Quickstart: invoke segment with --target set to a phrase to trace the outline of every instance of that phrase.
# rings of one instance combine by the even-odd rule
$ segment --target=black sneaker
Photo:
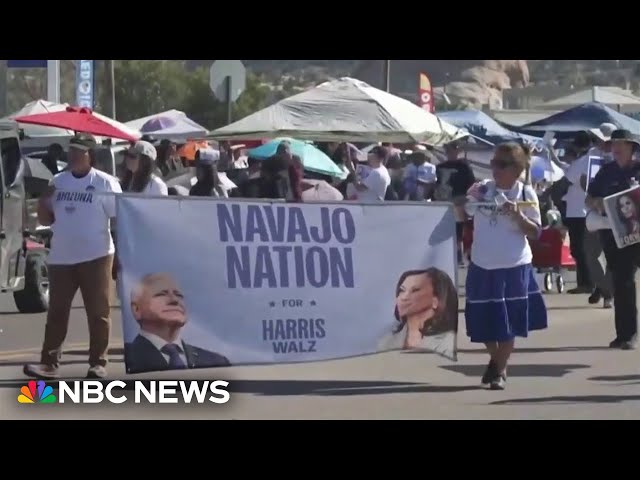
[[[621,348],[623,341],[617,338],[610,342],[609,347],[610,348]]]
[[[584,286],[580,286],[575,288],[574,288],[567,291],[567,294],[585,294],[589,293],[590,295],[592,292],[592,288],[590,287]]]
[[[606,309],[610,309],[613,307],[613,303],[612,298],[604,298],[603,303],[603,308]]]
[[[481,385],[484,387],[488,387],[496,374],[495,369],[495,365],[492,360],[488,363],[488,364],[486,369],[482,377],[481,381]]]
[[[588,299],[588,303],[593,305],[599,303],[602,298],[602,294],[598,288],[597,287],[589,297]]]
[[[502,374],[495,376],[492,380],[490,384],[490,390],[504,390],[506,386],[506,382],[507,378],[505,374]]]

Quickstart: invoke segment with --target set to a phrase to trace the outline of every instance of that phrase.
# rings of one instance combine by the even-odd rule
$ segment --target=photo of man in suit
[[[125,344],[125,359],[128,373],[193,368],[210,368],[230,365],[228,359],[222,355],[186,343],[180,339],[180,334],[187,321],[187,312],[183,294],[173,277],[166,273],[155,273],[144,276],[133,288],[131,294],[131,309],[134,317],[140,326],[140,331],[132,342]]]

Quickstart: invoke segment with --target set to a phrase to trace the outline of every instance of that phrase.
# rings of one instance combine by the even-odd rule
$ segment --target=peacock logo
[[[17,399],[19,403],[31,404],[32,403],[57,403],[57,398],[53,393],[53,389],[51,386],[47,386],[45,382],[41,380],[38,381],[30,380],[26,386],[22,386]]]

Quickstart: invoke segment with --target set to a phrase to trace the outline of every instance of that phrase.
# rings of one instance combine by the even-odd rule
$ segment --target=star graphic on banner
[[[316,306],[316,302],[315,300],[311,300],[310,303],[311,306]]]
[[[270,303],[269,301],[269,306],[271,307],[275,307],[275,303],[276,302],[272,301]]]

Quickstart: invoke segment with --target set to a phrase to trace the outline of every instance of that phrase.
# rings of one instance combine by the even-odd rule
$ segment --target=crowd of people
[[[179,156],[176,144],[166,141],[156,144],[149,138],[133,143],[126,153],[118,179],[93,168],[94,137],[78,133],[70,142],[67,168],[59,173],[54,160],[61,152],[54,146],[45,164],[56,173],[49,190],[38,201],[38,219],[42,225],[52,225],[53,235],[49,260],[50,305],[40,363],[25,365],[25,374],[40,378],[58,378],[62,345],[67,331],[71,301],[79,289],[82,293],[89,322],[90,346],[88,378],[105,378],[110,328],[109,307],[111,280],[117,278],[119,268],[114,243],[115,198],[108,193],[127,192],[153,196],[177,194],[166,182],[194,166],[196,179],[189,192],[190,196],[262,198],[301,202],[310,179],[326,181],[349,201],[364,203],[383,201],[447,201],[455,204],[459,263],[469,262],[466,289],[466,329],[471,341],[484,344],[491,357],[481,383],[492,389],[505,389],[508,363],[516,337],[526,337],[530,331],[547,328],[547,311],[535,278],[530,243],[539,237],[544,221],[538,200],[556,205],[569,232],[572,254],[576,261],[578,284],[569,294],[588,293],[590,304],[603,300],[605,308],[615,307],[616,338],[610,343],[611,348],[632,349],[636,348],[637,318],[634,273],[640,261],[640,245],[617,249],[609,231],[587,232],[584,221],[589,209],[603,213],[602,198],[630,186],[640,171],[640,164],[631,160],[640,143],[627,132],[605,124],[599,130],[578,134],[560,160],[551,146],[547,149],[551,160],[565,171],[564,179],[543,190],[528,177],[531,155],[529,146],[515,142],[497,145],[490,166],[493,178],[479,182],[462,153],[460,141],[444,145],[444,155],[429,145],[403,146],[402,151],[389,144],[376,145],[367,152],[350,143],[324,143],[317,146],[331,158],[344,174],[339,178],[311,173],[304,170],[304,159],[294,154],[288,141],[279,144],[276,153],[265,161],[245,156],[242,148],[222,142],[217,150],[209,147],[198,149],[192,164]],[[587,158],[597,153],[608,160],[592,182],[587,184]],[[463,242],[466,228],[473,230],[473,249],[465,253]],[[229,190],[221,179],[223,172],[237,187]],[[600,257],[603,250],[606,257],[606,268]]]

